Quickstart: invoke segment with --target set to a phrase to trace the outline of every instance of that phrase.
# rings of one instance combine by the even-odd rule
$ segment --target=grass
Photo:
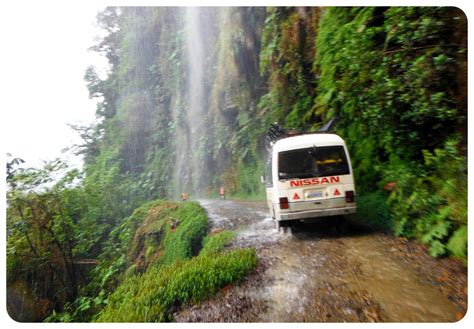
[[[256,265],[257,257],[254,249],[240,249],[218,254],[212,253],[205,253],[191,259],[177,262],[173,264],[161,267],[154,267],[148,270],[145,274],[132,277],[128,279],[110,296],[108,304],[95,320],[97,322],[160,322],[172,320],[170,313],[171,307],[187,302],[196,302],[213,294],[222,287],[234,281],[242,279],[244,275]]]
[[[219,252],[223,250],[225,246],[229,244],[231,240],[235,237],[235,233],[228,231],[223,231],[214,235],[205,237],[203,243],[203,247],[200,252],[200,254],[205,256],[214,254]]]

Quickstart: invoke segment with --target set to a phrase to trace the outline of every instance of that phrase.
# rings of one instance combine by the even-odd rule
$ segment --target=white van
[[[294,221],[318,217],[346,215],[356,213],[355,192],[355,186],[349,154],[342,138],[332,133],[308,133],[279,139],[274,143],[266,166],[264,182],[266,186],[267,202],[271,215],[277,222],[277,228],[290,226]]]

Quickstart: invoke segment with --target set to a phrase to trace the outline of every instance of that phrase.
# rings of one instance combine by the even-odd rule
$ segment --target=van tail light
[[[353,203],[355,202],[354,191],[346,191],[345,194],[345,199],[346,203]]]
[[[279,199],[280,203],[280,209],[289,209],[288,197],[284,197]]]

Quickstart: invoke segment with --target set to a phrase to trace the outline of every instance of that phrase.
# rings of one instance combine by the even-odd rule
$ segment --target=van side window
[[[266,187],[272,187],[273,185],[272,166],[272,157],[270,156],[266,163],[265,168],[265,183]]]

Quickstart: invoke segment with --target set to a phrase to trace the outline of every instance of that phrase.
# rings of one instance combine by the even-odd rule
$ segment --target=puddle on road
[[[233,230],[238,224],[241,219],[238,215],[238,208],[232,201],[208,200],[198,200],[202,207],[206,210],[213,227],[215,227]]]
[[[244,227],[239,228],[235,231],[237,235],[235,244],[241,246],[253,246],[257,248],[262,245],[277,242],[275,241],[280,240],[286,238],[280,235],[279,235],[274,222],[272,218],[268,217],[262,217],[254,222]]]
[[[273,267],[269,268],[266,273],[267,283],[260,291],[255,292],[257,298],[267,301],[269,307],[266,313],[261,315],[260,321],[269,322],[293,322],[300,321],[305,317],[306,307],[309,303],[310,296],[307,292],[312,288],[308,279],[311,275],[311,271],[301,264],[301,259],[298,255],[279,253],[276,257],[276,261]]]
[[[420,280],[415,273],[402,264],[387,256],[387,251],[382,243],[373,243],[377,240],[372,236],[360,236],[345,239],[345,252],[350,259],[355,259],[361,263],[362,275],[356,280],[351,280],[350,284],[367,291],[377,300],[384,312],[385,321],[396,322],[450,322],[455,321],[456,308],[436,287]]]
[[[233,244],[240,247],[252,246],[257,248],[265,244],[273,243],[279,239],[282,239],[282,236],[278,234],[274,221],[261,203],[226,200],[199,200],[199,202],[206,210],[213,227],[218,227],[234,231],[237,236]]]

